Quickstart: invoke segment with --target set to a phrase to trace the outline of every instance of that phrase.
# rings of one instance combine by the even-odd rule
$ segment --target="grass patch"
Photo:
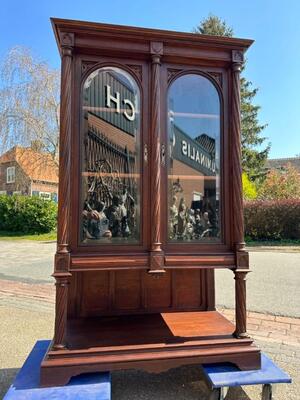
[[[282,247],[286,246],[287,247],[296,246],[300,246],[300,239],[295,240],[291,240],[285,239],[287,240],[264,240],[266,241],[260,240],[261,241],[246,240],[246,245],[249,247],[271,246],[274,247],[279,246],[277,247]]]
[[[19,232],[0,231],[0,240],[25,240],[44,241],[51,241],[56,240],[57,236],[57,234],[56,230],[55,230],[48,233],[40,234],[26,234]]]

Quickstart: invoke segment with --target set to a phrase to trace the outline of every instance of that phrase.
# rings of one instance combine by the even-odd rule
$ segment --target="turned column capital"
[[[234,269],[233,271],[234,275],[234,279],[237,280],[247,281],[246,280],[247,278],[247,274],[253,271],[249,270],[250,269]]]

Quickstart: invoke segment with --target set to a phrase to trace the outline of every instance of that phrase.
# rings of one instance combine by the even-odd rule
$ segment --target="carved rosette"
[[[235,278],[235,286],[236,304],[235,311],[236,323],[236,327],[234,335],[238,338],[248,338],[249,336],[247,333],[247,324],[246,301],[246,277],[249,270],[239,269],[234,270]]]
[[[150,273],[157,272],[155,273],[164,272],[164,255],[161,246],[161,226],[160,222],[161,216],[161,200],[160,196],[161,190],[161,155],[160,110],[161,101],[160,84],[160,60],[163,53],[163,44],[159,42],[152,42],[150,50],[152,59],[151,94],[152,103],[151,104],[152,138],[153,142],[151,148],[152,148],[151,159],[151,191],[152,195],[151,208],[151,238],[150,261]]]

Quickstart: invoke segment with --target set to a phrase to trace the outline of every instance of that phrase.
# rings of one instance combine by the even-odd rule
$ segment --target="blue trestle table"
[[[289,375],[282,370],[268,357],[263,352],[261,355],[261,369],[257,370],[241,371],[235,365],[223,363],[221,364],[208,364],[202,366],[208,384],[212,390],[210,400],[224,400],[224,394],[223,389],[233,387],[247,385],[262,385],[262,400],[269,400],[273,399],[272,394],[272,384],[279,383],[291,383],[291,379]]]
[[[3,400],[78,400],[111,400],[111,377],[109,372],[99,373],[85,374],[72,378],[66,386],[59,387],[39,388],[40,365],[43,358],[50,343],[49,340],[36,341],[36,343],[8,391]]]

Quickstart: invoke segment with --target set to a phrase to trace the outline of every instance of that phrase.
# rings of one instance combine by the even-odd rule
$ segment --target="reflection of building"
[[[101,196],[101,200],[110,203],[107,193],[103,190],[99,193],[100,188],[92,193],[91,189],[91,185],[95,180],[95,173],[102,173],[101,183],[103,183],[103,178],[108,183],[113,177],[117,179],[118,187],[121,191],[125,188],[130,191],[134,190],[134,181],[132,178],[135,172],[136,167],[134,154],[136,149],[136,127],[135,108],[135,100],[133,92],[127,83],[113,72],[102,71],[94,75],[85,93],[84,120],[86,136],[84,140],[85,146],[85,170],[90,173],[90,180],[89,189],[90,195]],[[101,181],[98,179],[98,185]],[[134,116],[133,120],[129,119]]]
[[[45,199],[52,199],[57,202],[58,184],[58,167],[52,158],[50,154],[43,153],[35,150],[35,148],[28,148],[17,146],[15,146],[0,157],[0,194],[12,194],[17,193],[29,195],[36,195]]]
[[[204,197],[209,198],[216,198],[216,173],[217,173],[215,161],[215,140],[207,135],[203,134],[193,139],[180,129],[177,125],[173,125],[173,136],[171,146],[171,157],[170,164],[173,181],[175,180],[175,191],[177,191],[179,198],[181,190],[184,195],[187,207],[192,208],[198,208]],[[178,183],[181,189],[177,190]]]
[[[125,132],[134,137],[136,133],[137,126],[136,109],[136,101],[135,96],[129,82],[122,78],[121,74],[117,74],[112,71],[97,71],[96,75],[92,74],[92,80],[88,81],[89,85],[85,93],[85,104],[88,104],[88,109],[90,113],[102,120],[107,122],[106,126],[114,126],[122,132]]]

